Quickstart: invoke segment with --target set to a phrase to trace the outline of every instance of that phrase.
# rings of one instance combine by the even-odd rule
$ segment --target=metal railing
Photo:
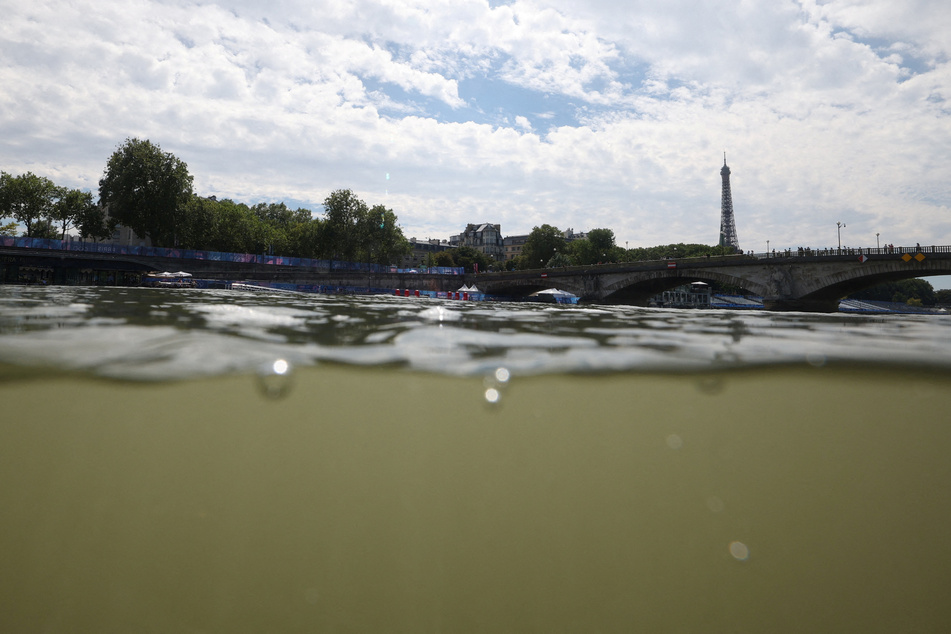
[[[888,245],[883,247],[835,247],[814,249],[810,247],[801,247],[794,249],[773,250],[769,252],[753,253],[747,253],[747,255],[761,259],[807,257],[814,257],[892,255],[908,254],[913,256],[919,254],[951,253],[951,246],[922,245],[908,246],[900,246]]]
[[[246,263],[324,269],[331,271],[354,271],[380,273],[423,273],[447,275],[464,275],[464,269],[460,267],[435,267],[404,269],[389,265],[350,262],[338,260],[326,260],[281,256],[248,254],[126,245],[23,237],[0,236],[0,247],[12,247],[116,255],[172,258],[223,262]]]

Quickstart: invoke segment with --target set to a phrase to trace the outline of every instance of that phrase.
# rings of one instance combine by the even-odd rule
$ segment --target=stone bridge
[[[579,296],[582,302],[645,305],[651,297],[671,288],[697,281],[720,283],[762,297],[766,309],[835,312],[842,297],[883,282],[937,275],[951,275],[951,246],[931,246],[911,248],[821,250],[798,253],[745,255],[629,263],[457,276],[419,273],[375,273],[260,264],[246,264],[170,258],[85,253],[0,247],[0,271],[7,268],[7,278],[16,267],[37,266],[53,270],[52,283],[77,283],[76,271],[90,269],[137,275],[152,270],[187,270],[199,278],[223,280],[271,281],[373,289],[414,289],[436,291],[454,291],[464,284],[477,286],[482,292],[495,296],[522,297],[547,288],[558,288]]]
[[[951,246],[930,246],[916,248],[807,250],[801,253],[745,255],[705,258],[674,259],[656,262],[627,263],[558,269],[485,274],[465,277],[468,283],[476,283],[483,292],[495,295],[523,296],[547,288],[557,288],[578,295],[582,302],[646,305],[649,299],[665,290],[696,281],[714,282],[745,290],[749,294],[761,296],[766,309],[836,312],[840,298],[883,282],[936,275],[951,275]]]

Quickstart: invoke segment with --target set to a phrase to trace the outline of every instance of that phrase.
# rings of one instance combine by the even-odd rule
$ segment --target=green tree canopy
[[[93,204],[88,206],[83,205],[79,210],[78,214],[75,220],[75,226],[78,228],[81,239],[107,240],[113,233],[117,223],[114,219],[107,217],[105,210],[102,205],[97,204]]]
[[[362,256],[360,260],[384,265],[396,263],[404,256],[411,252],[411,246],[398,225],[396,214],[391,210],[382,205],[376,205],[366,211],[365,215],[358,221],[358,237],[360,241],[360,249]]]
[[[732,247],[715,245],[711,246],[692,243],[688,244],[679,243],[675,244],[661,245],[651,247],[638,247],[622,251],[621,261],[640,261],[659,260],[667,258],[683,258],[734,255],[735,251]]]
[[[936,298],[935,292],[929,281],[916,278],[884,283],[850,295],[851,299],[879,301],[888,301],[906,303],[911,299],[920,300],[923,305],[929,306],[934,305]]]
[[[321,250],[321,245],[323,238],[323,222],[316,218],[311,219],[295,224],[291,229],[289,235],[289,245],[291,252],[299,257],[312,258],[319,258]]]
[[[622,251],[615,246],[615,238],[613,230],[599,227],[588,232],[586,238],[569,243],[569,250],[575,264],[586,265],[618,261],[623,255]]]
[[[353,260],[356,255],[358,243],[358,223],[368,212],[366,204],[361,200],[349,189],[333,191],[324,201],[325,214],[323,251],[325,256],[334,259]]]
[[[494,261],[484,253],[470,246],[461,246],[452,250],[452,256],[455,266],[464,268],[468,272],[475,272],[474,264],[477,264],[479,272],[487,272]]]
[[[54,204],[49,217],[60,224],[60,239],[65,239],[69,226],[75,226],[79,227],[80,223],[90,223],[98,206],[94,203],[92,194],[78,189],[59,189],[58,199]]]
[[[452,253],[448,250],[442,251],[432,253],[429,266],[442,267],[452,267],[456,266]]]
[[[108,161],[103,177],[99,182],[100,203],[107,206],[109,215],[141,236],[150,238],[156,246],[175,247],[180,233],[184,235],[188,231],[186,213],[191,200],[193,179],[184,162],[147,140],[128,139],[113,154]]]
[[[50,179],[34,175],[31,171],[19,176],[13,176],[0,171],[0,217],[12,217],[26,228],[25,235],[31,237],[49,237],[49,218],[53,212],[54,205],[61,192]]]
[[[552,258],[556,252],[565,253],[567,244],[562,232],[556,227],[546,224],[539,227],[534,227],[522,248],[520,259],[520,268],[527,269],[543,268]]]

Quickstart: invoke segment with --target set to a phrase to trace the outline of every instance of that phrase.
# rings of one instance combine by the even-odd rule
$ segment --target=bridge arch
[[[753,280],[744,278],[716,269],[690,268],[692,269],[645,271],[629,274],[620,279],[602,287],[603,296],[600,301],[607,303],[618,303],[644,305],[653,297],[667,290],[695,282],[713,283],[741,289],[752,295],[763,295],[768,287]]]
[[[951,275],[951,261],[934,259],[912,264],[894,260],[882,261],[871,261],[860,267],[850,267],[821,276],[814,281],[814,290],[804,289],[803,299],[816,300],[838,300],[852,294],[883,283],[942,275]]]

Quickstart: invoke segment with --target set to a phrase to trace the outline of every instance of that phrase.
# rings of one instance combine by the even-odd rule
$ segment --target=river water
[[[951,316],[834,315],[465,302],[409,298],[169,289],[0,286],[0,631],[166,631],[170,632],[457,631],[939,631],[951,621],[948,484],[951,480]]]

